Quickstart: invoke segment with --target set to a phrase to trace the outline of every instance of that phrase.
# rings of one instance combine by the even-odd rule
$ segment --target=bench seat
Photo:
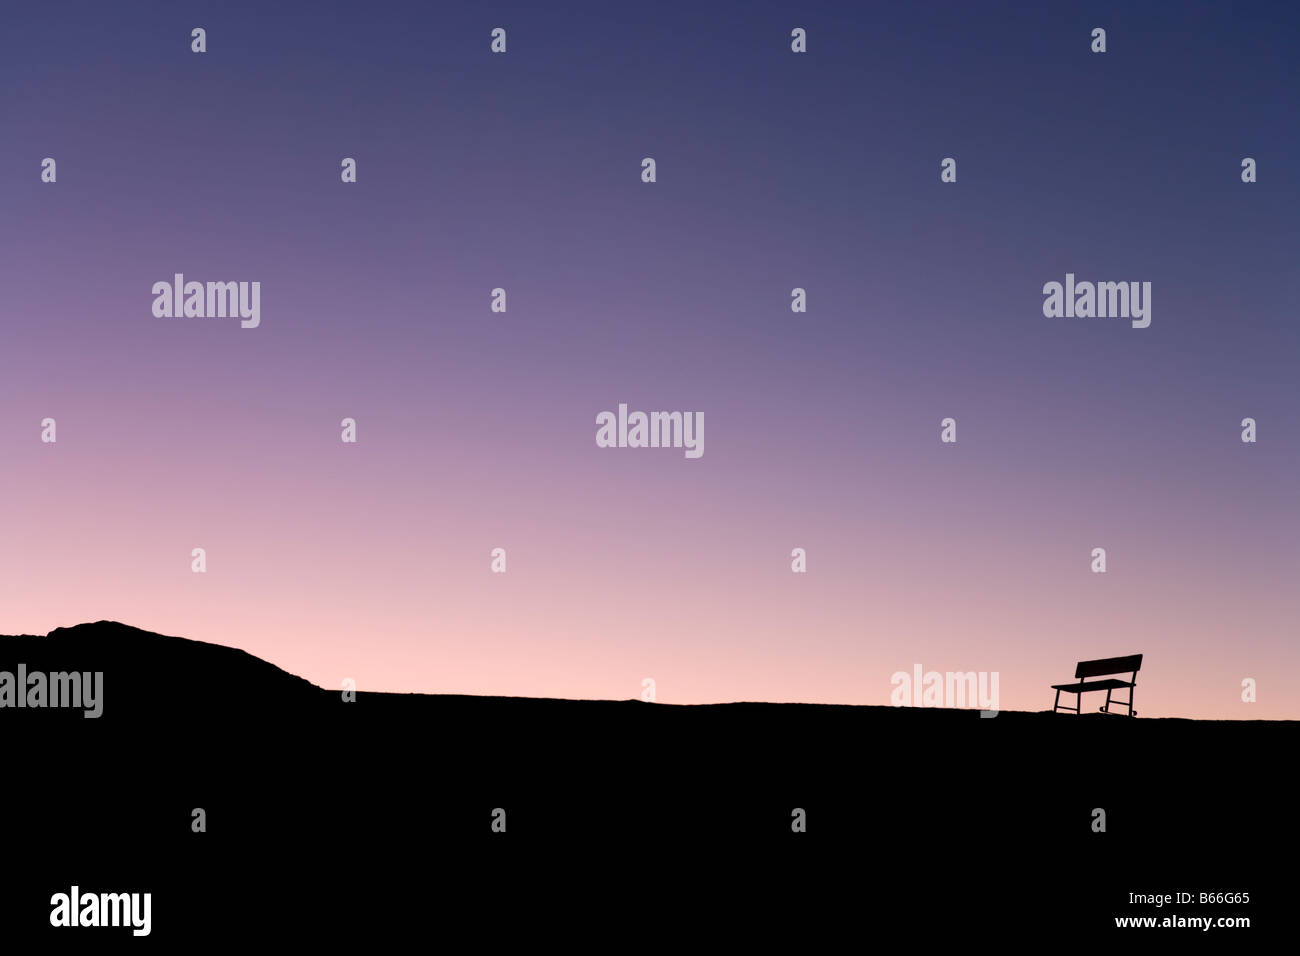
[[[1093,690],[1111,690],[1123,688],[1131,688],[1136,685],[1132,682],[1128,682],[1111,678],[1090,682],[1082,682],[1070,684],[1052,685],[1052,689],[1074,693]]]

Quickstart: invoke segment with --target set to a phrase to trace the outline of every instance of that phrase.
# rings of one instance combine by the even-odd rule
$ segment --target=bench
[[[1060,710],[1073,711],[1077,714],[1081,713],[1082,693],[1105,690],[1107,694],[1106,703],[1100,708],[1101,712],[1110,713],[1112,703],[1127,707],[1129,716],[1136,716],[1137,712],[1133,708],[1133,698],[1137,672],[1141,668],[1142,654],[1129,656],[1078,662],[1074,676],[1078,683],[1051,685],[1057,692],[1053,712]],[[1059,703],[1062,692],[1076,694],[1076,708],[1070,708]],[[1112,678],[1088,682],[1085,678],[1127,673],[1131,675],[1128,681]],[[1112,698],[1112,694],[1122,688],[1129,688],[1129,698],[1127,702]]]

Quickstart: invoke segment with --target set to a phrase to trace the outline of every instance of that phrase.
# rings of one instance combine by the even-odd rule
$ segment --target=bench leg
[[[1061,691],[1057,689],[1056,697],[1053,709],[1054,713],[1060,710],[1075,712],[1076,715],[1081,714],[1082,698],[1081,694],[1076,693],[1076,708],[1065,707],[1060,706],[1059,702]]]
[[[1133,687],[1130,687],[1130,693],[1128,702],[1118,701],[1114,702],[1122,705],[1127,708],[1128,716],[1136,716],[1136,712],[1133,707],[1134,695],[1135,691]]]
[[[1114,701],[1113,703],[1126,707],[1128,716],[1134,717],[1138,714],[1134,708],[1134,696],[1135,692],[1134,688],[1130,687],[1130,696],[1128,701]],[[1108,695],[1107,706],[1102,709],[1108,711],[1109,706],[1112,702],[1110,699],[1110,691],[1108,691]]]
[[[1108,689],[1107,694],[1106,703],[1099,709],[1103,712],[1109,713],[1109,707],[1111,703],[1111,699],[1112,689]]]

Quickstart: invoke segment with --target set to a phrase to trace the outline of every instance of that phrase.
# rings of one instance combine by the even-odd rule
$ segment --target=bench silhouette
[[[1129,716],[1136,716],[1137,712],[1133,708],[1133,698],[1137,674],[1142,662],[1142,654],[1129,656],[1078,662],[1074,676],[1079,682],[1071,684],[1051,685],[1057,692],[1053,711],[1062,710],[1081,713],[1082,693],[1105,690],[1107,694],[1106,702],[1099,710],[1109,714],[1112,703],[1127,707]],[[1111,678],[1087,683],[1086,678],[1117,674],[1131,673],[1128,681]],[[1076,708],[1059,704],[1062,691],[1076,695]],[[1121,688],[1129,688],[1129,701],[1112,700],[1112,693]]]

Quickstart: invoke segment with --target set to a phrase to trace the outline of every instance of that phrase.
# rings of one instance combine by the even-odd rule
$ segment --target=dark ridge
[[[54,629],[47,635],[0,635],[0,670],[14,671],[20,662],[30,671],[91,671],[105,674],[105,716],[120,719],[158,713],[159,709],[199,719],[216,713],[238,721],[250,710],[263,717],[278,710],[302,714],[304,707],[334,713],[343,702],[341,690],[325,690],[239,648],[153,632],[114,621],[103,620]],[[360,690],[356,702],[387,713],[471,709],[514,713],[547,709],[555,716],[618,713],[628,720],[682,721],[706,725],[742,723],[750,726],[789,723],[929,726],[962,727],[984,720],[976,709],[898,708],[889,706],[745,701],[702,704],[646,703],[637,699],[608,700],[456,694],[395,693]],[[1154,726],[1169,729],[1182,725],[1237,727],[1288,725],[1295,721],[1208,721],[1179,718],[1145,718],[1131,722],[1102,714],[1066,715],[1046,711],[1001,711],[995,719],[999,726],[1049,720],[1059,728],[1067,715],[1090,726],[1096,722],[1128,735],[1147,735]]]
[[[525,896],[555,891],[570,921],[586,920],[590,901],[564,895],[571,884],[619,900],[624,875],[645,872],[645,898],[709,900],[724,886],[755,914],[824,901],[839,914],[859,912],[867,898],[882,912],[919,913],[931,898],[975,934],[990,916],[1017,922],[1032,913],[1055,927],[1101,927],[1135,889],[1259,890],[1255,856],[1292,842],[1297,831],[1290,766],[1297,742],[1294,721],[1206,721],[1014,712],[982,719],[977,711],[755,702],[686,706],[642,702],[360,692],[352,703],[240,650],[104,622],[0,639],[0,670],[103,671],[104,716],[86,720],[79,711],[0,708],[0,782],[6,850],[24,880],[13,908],[36,931],[47,927],[50,895],[72,885],[154,890],[158,936],[191,939],[222,930],[239,936],[247,920],[334,927],[340,914],[381,912],[396,899],[437,900],[439,914],[494,895],[511,880]],[[230,900],[237,917],[214,923],[214,900]],[[496,808],[508,812],[508,835],[490,830]],[[807,812],[807,833],[791,832],[794,808]],[[207,833],[191,830],[193,809],[206,811]],[[1091,829],[1096,808],[1106,811],[1106,832]],[[422,888],[434,872],[445,874],[433,896]]]
[[[101,672],[103,676],[103,716],[97,719],[135,717],[147,714],[202,719],[237,708],[266,712],[300,707],[315,701],[324,693],[316,686],[238,648],[153,633],[113,621],[101,621],[54,629],[46,636],[0,636],[0,670],[14,671],[20,662],[31,672]],[[22,709],[11,713],[31,720],[37,712]]]

